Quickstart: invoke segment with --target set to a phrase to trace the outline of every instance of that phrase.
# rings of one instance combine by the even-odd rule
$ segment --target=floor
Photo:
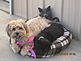
[[[17,19],[20,17],[15,16],[11,16],[8,14],[2,11],[0,11],[0,33],[1,31],[0,36],[0,61],[35,61],[33,60],[40,61],[60,61],[58,60],[63,61],[81,61],[81,41],[77,40],[74,40],[74,38],[68,48],[58,54],[53,57],[42,59],[34,59],[27,57],[23,57],[17,54],[14,54],[10,48],[9,43],[9,38],[6,33],[5,29],[7,25],[8,22],[13,19]]]

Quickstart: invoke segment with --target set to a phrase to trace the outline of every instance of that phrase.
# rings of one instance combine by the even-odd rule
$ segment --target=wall
[[[27,19],[32,18],[38,15],[39,11],[38,13],[38,7],[44,8],[43,7],[45,6],[46,8],[49,4],[52,8],[52,9],[54,16],[55,16],[59,17],[62,22],[64,25],[66,27],[73,32],[74,36],[79,37],[77,38],[81,39],[80,36],[81,38],[81,20],[80,22],[81,16],[80,18],[81,14],[81,6],[80,8],[81,4],[81,0],[13,0],[13,13],[16,15],[23,17]]]
[[[58,16],[61,20],[61,11],[62,7],[61,9],[62,5],[61,7],[62,3],[62,0],[45,0],[45,3],[44,2],[44,0],[13,0],[13,14],[26,18],[29,18],[27,19],[37,16],[39,12],[38,11],[38,7],[39,7],[43,8],[44,4],[45,4],[45,6],[46,8],[49,4],[52,8],[52,10],[55,16]]]
[[[13,0],[13,14],[16,15],[26,18],[27,18],[28,11],[27,6],[27,0]]]
[[[28,19],[31,18],[32,18],[38,15],[39,11],[38,13],[38,7],[41,7],[42,9],[43,5],[43,0],[28,0]]]
[[[63,3],[64,1],[63,8],[63,22],[65,26],[66,24],[66,27],[70,29],[73,33],[74,35],[80,39],[81,39],[81,20],[80,22],[81,18],[81,6],[80,8],[81,4],[81,0],[64,0]]]

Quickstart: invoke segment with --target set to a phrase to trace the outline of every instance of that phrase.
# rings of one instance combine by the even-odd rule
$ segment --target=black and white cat
[[[38,8],[39,12],[39,16],[44,17],[47,19],[48,19],[52,21],[59,22],[59,18],[57,17],[53,17],[52,10],[51,11],[51,6],[46,7],[48,8],[41,9],[43,8]]]

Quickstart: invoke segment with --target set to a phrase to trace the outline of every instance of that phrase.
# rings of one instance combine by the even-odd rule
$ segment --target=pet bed
[[[50,48],[49,52],[47,52],[41,57],[44,58],[53,56],[58,53],[64,49],[68,47],[72,39],[72,35],[70,31],[69,31],[64,28],[64,35],[56,39],[57,40],[53,42],[52,45],[50,45],[51,50]],[[33,57],[30,53],[28,56]],[[40,58],[41,56],[40,57],[36,56],[36,57]]]

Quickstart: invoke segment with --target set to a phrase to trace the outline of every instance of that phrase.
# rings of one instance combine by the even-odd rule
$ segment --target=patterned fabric
[[[43,57],[44,58],[48,57],[53,56],[62,50],[68,47],[70,43],[72,38],[72,34],[64,28],[64,35],[56,39],[58,40],[54,41],[50,47],[51,47],[51,49],[48,53],[47,51]]]

